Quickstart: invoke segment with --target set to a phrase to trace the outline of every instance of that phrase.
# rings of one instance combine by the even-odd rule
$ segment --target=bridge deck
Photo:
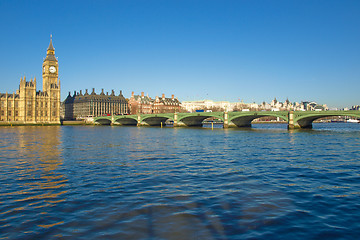
[[[289,128],[312,128],[312,122],[320,118],[335,116],[346,116],[360,119],[360,111],[289,111],[251,111],[247,112],[206,112],[184,113],[167,113],[151,114],[129,115],[119,115],[94,117],[94,123],[99,124],[108,125],[112,124],[125,125],[150,126],[163,126],[168,119],[174,123],[174,127],[183,126],[201,126],[204,119],[213,118],[221,120],[224,124],[224,129],[230,126],[243,127],[251,126],[251,122],[255,119],[263,117],[275,117],[287,122]]]

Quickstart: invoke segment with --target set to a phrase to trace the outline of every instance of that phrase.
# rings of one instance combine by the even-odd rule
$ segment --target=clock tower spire
[[[55,56],[55,50],[52,43],[52,35],[50,35],[50,42],[49,46],[47,50],[47,55],[43,63],[43,90],[44,92],[48,92],[51,88],[59,85],[58,80],[58,61]]]

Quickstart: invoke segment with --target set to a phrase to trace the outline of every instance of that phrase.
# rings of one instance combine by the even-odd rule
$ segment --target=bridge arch
[[[97,118],[99,119],[95,119],[94,122],[95,124],[104,125],[111,125],[111,120],[106,118]]]
[[[287,112],[272,112],[268,111],[270,112],[247,112],[249,113],[239,112],[238,113],[234,112],[229,118],[230,127],[232,123],[233,124],[237,127],[251,127],[251,122],[255,119],[263,117],[277,117],[282,119],[288,123],[288,119]]]
[[[345,116],[351,117],[358,118],[360,119],[360,112],[350,111],[342,111],[344,112],[336,111],[332,111],[314,112],[306,111],[308,112],[300,113],[294,113],[294,128],[312,128],[312,124],[315,120],[326,117]]]
[[[202,112],[204,113],[200,113],[184,114],[179,116],[178,119],[178,124],[179,126],[183,125],[188,126],[202,126],[202,123],[205,119],[213,117],[217,118],[223,121],[224,121],[223,113],[221,112]]]
[[[179,120],[182,123],[187,126],[202,126],[202,122],[206,119],[210,117],[207,116],[188,116],[190,117],[185,117]]]
[[[122,118],[117,118],[114,123],[116,124],[123,125],[132,125],[136,126],[137,124],[137,120],[133,118],[127,117],[120,117]]]
[[[153,126],[157,126],[164,125],[165,127],[165,123],[168,119],[173,120],[172,118],[164,116],[147,116],[149,117],[144,117],[141,122],[141,125]]]

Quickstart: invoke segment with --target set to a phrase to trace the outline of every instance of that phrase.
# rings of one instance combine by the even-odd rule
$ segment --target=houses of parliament
[[[36,78],[28,80],[27,82],[26,77],[20,79],[19,89],[13,93],[0,93],[0,123],[29,124],[60,124],[60,81],[58,77],[58,61],[55,55],[55,50],[52,43],[52,38],[50,38],[50,43],[47,49],[47,54],[42,66],[43,89],[38,91],[36,89],[37,83]]]

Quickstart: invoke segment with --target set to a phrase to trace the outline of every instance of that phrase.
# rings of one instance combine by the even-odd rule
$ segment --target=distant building
[[[60,81],[58,77],[58,61],[55,55],[55,50],[52,43],[52,39],[50,39],[50,43],[47,51],[47,55],[43,62],[43,71],[42,75],[43,81],[43,91],[36,91],[36,78],[26,81],[26,78],[21,78],[19,88],[16,93],[9,94],[7,93],[0,93],[0,122],[13,122],[27,124],[36,124],[40,123],[53,124],[60,124]]]
[[[320,105],[314,102],[311,102],[291,103],[287,98],[285,102],[281,102],[274,98],[270,103],[266,103],[265,101],[261,104],[252,103],[236,102],[221,101],[217,102],[210,100],[186,101],[182,102],[182,109],[188,112],[194,112],[197,110],[211,110],[212,112],[227,111],[229,112],[234,111],[269,111],[291,111],[289,110],[298,111],[324,111],[329,109],[324,103],[324,105]]]
[[[271,101],[270,106],[271,110],[274,111],[274,110],[281,111],[287,111],[294,110],[295,108],[293,103],[291,103],[287,98],[286,101],[284,103],[282,102],[277,101],[277,100],[275,97],[274,100]]]
[[[300,110],[309,111],[327,111],[328,109],[327,105],[326,104],[322,105],[320,105],[315,102],[312,102],[304,101],[300,103]]]
[[[350,110],[360,110],[360,105],[355,105],[353,106],[352,106]]]
[[[80,89],[80,92],[74,92],[74,95],[72,97],[70,91],[69,94],[63,103],[64,119],[67,120],[75,119],[79,119],[91,116],[95,117],[105,115],[119,115],[128,113],[128,105],[126,100],[122,94],[120,90],[120,94],[116,96],[113,89],[109,96],[108,91],[105,95],[103,88],[100,94],[96,94],[94,87],[90,95],[86,89],[84,95]]]
[[[182,107],[185,111],[190,112],[194,112],[197,110],[208,110],[213,112],[226,111],[242,111],[243,109],[258,110],[258,105],[254,103],[248,103],[240,102],[232,103],[228,101],[220,101],[216,102],[212,100],[199,100],[197,101],[186,101],[182,102]]]
[[[132,94],[128,102],[129,110],[130,110],[130,114],[147,114],[166,113],[170,113],[179,112],[181,107],[180,106],[180,101],[172,95],[172,98],[166,98],[164,93],[160,99],[157,95],[154,100],[148,96],[145,96],[143,91],[140,95],[134,95],[133,91]]]
[[[183,101],[181,105],[182,108],[186,110],[184,111],[190,112],[194,112],[197,110],[210,110],[214,112],[220,111],[224,111],[224,109],[230,110],[231,112],[230,102],[226,101],[215,102],[211,100],[199,100],[195,101]]]

